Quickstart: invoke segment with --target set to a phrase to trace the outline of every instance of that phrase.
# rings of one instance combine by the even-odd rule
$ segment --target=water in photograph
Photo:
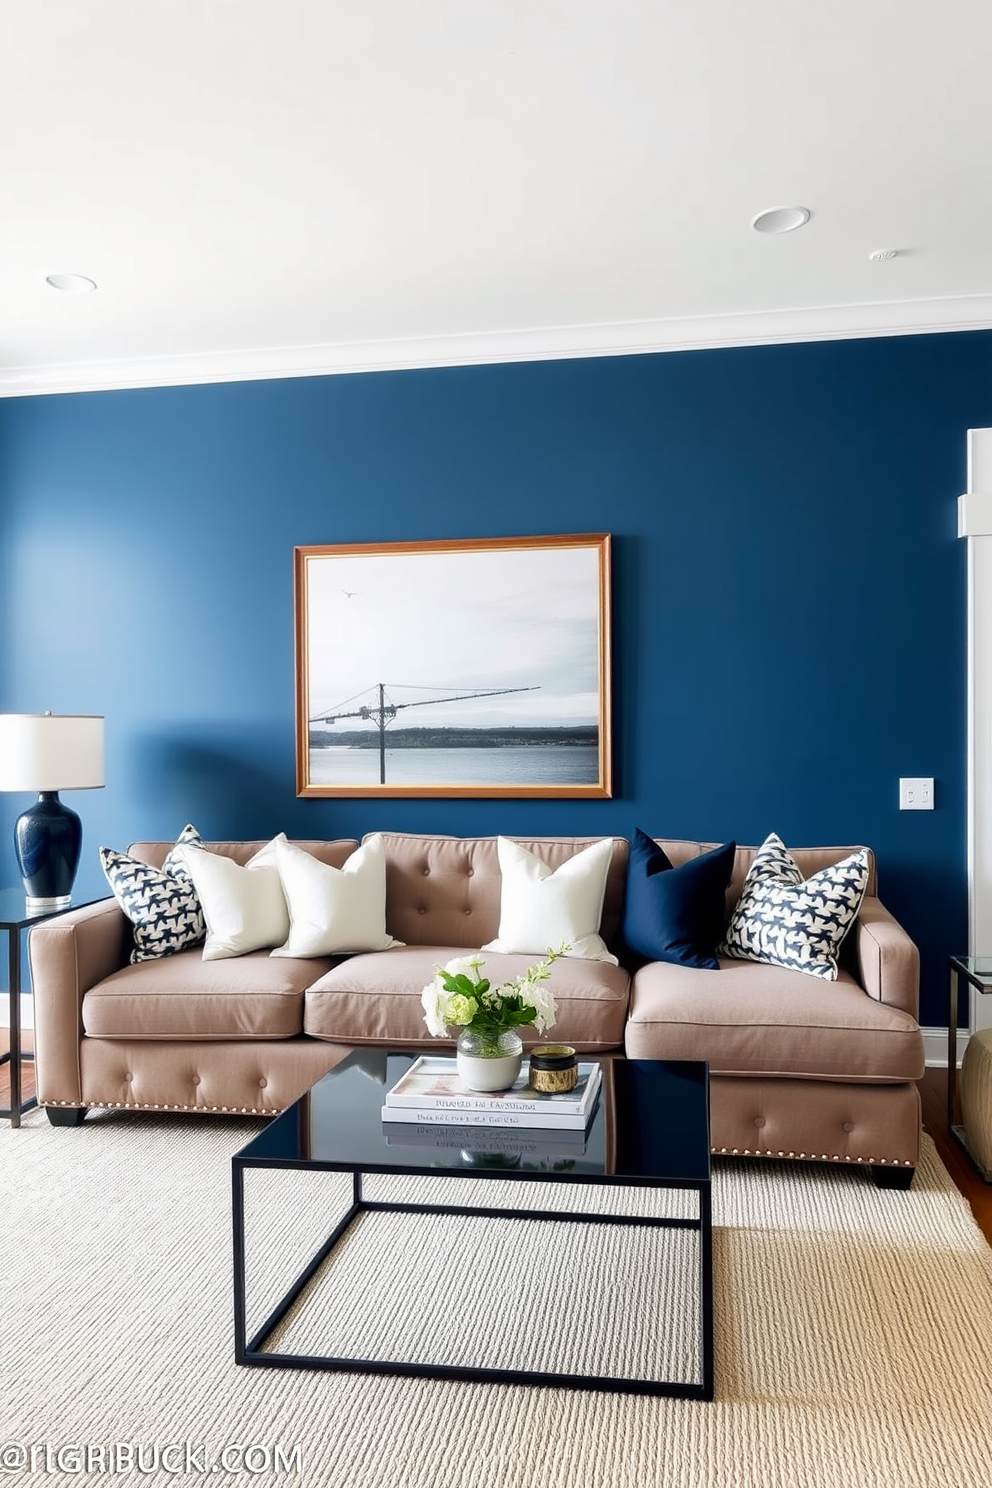
[[[595,746],[581,745],[531,745],[488,748],[461,748],[386,749],[385,785],[577,785],[596,784],[599,777],[598,751]],[[311,785],[359,786],[379,784],[379,749],[352,748],[347,746],[317,746],[309,750]]]

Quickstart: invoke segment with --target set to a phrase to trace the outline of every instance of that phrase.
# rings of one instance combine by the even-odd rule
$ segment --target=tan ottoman
[[[975,1032],[968,1040],[962,1065],[959,1085],[962,1120],[970,1151],[986,1177],[992,1176],[992,1027]]]

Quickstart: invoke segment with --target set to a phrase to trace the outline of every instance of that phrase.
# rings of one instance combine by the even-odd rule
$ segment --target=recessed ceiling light
[[[807,223],[811,214],[807,208],[800,206],[786,206],[760,211],[751,221],[751,227],[758,232],[768,234],[780,234],[793,231]]]
[[[57,290],[68,293],[89,293],[97,290],[97,283],[90,278],[76,274],[55,273],[46,276],[46,283]]]

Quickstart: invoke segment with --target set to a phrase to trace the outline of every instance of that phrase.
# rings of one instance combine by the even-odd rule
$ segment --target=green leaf
[[[444,971],[440,972],[446,992],[455,993],[460,993],[467,996],[475,996],[478,991],[477,985],[464,974],[453,975]]]

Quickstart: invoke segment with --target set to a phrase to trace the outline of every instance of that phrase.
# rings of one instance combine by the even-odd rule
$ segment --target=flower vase
[[[486,1033],[465,1029],[458,1038],[456,1048],[457,1075],[468,1090],[485,1093],[509,1089],[518,1077],[521,1069],[523,1045],[519,1036],[513,1029],[498,1033]]]

